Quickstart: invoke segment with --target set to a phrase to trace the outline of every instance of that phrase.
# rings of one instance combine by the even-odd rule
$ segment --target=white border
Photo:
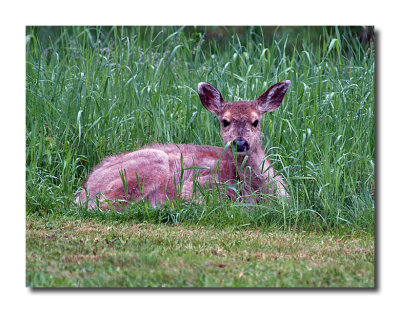
[[[117,312],[125,309],[146,312],[161,311],[252,312],[260,310],[287,312],[354,312],[375,312],[398,298],[399,262],[398,254],[399,204],[394,198],[398,194],[399,168],[398,164],[399,148],[399,98],[397,94],[399,71],[398,9],[394,1],[292,1],[203,1],[191,2],[186,0],[158,1],[75,1],[61,2],[36,0],[7,2],[2,4],[1,23],[1,70],[2,110],[0,123],[1,129],[2,216],[1,238],[2,306],[12,308],[16,311],[26,309],[32,312],[67,312],[76,311]],[[379,221],[379,268],[378,291],[372,292],[336,291],[304,291],[290,292],[280,291],[220,292],[216,291],[200,292],[146,292],[142,291],[100,292],[33,292],[25,287],[25,193],[25,98],[24,94],[25,68],[24,40],[25,25],[42,25],[196,25],[375,25],[378,39],[378,65],[377,72],[379,87],[377,94],[379,137],[379,167],[380,172],[378,213]]]

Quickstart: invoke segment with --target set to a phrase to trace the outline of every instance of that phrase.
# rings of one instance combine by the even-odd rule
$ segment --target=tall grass
[[[212,39],[214,28],[176,27],[64,27],[51,30],[48,37],[43,37],[44,28],[26,27],[26,203],[28,213],[47,213],[89,215],[106,218],[143,220],[151,222],[194,223],[240,226],[314,227],[374,231],[374,45],[360,43],[350,27],[280,28],[269,34],[261,27],[243,27],[240,32],[220,41]],[[222,145],[216,118],[202,107],[196,91],[197,83],[204,80],[217,87],[227,101],[254,99],[275,82],[290,79],[292,83],[281,108],[263,119],[264,147],[276,169],[287,178],[292,201],[285,205],[264,202],[254,211],[246,211],[239,205],[213,198],[204,205],[193,203],[170,203],[161,208],[150,208],[144,202],[133,206],[126,213],[111,215],[89,212],[72,207],[73,195],[92,168],[104,157],[133,149],[155,142],[166,142]]]

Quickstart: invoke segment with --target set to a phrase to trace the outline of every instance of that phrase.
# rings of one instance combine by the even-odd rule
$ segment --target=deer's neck
[[[267,168],[268,168],[270,162],[266,158],[265,152],[264,151],[261,146],[260,144],[252,153],[247,155],[247,159],[245,163],[243,164],[244,160],[245,162],[246,155],[237,155],[237,160],[236,164],[237,170],[240,176],[244,171],[246,167],[251,167],[252,171],[256,174],[261,174],[261,171],[262,167]],[[264,162],[264,166],[262,166],[263,161]]]
[[[266,157],[265,153],[260,144],[251,154],[247,155],[247,159],[245,163],[244,163],[246,155],[238,155],[236,165],[237,169],[237,173],[240,180],[251,184],[251,188],[256,189],[261,189],[263,185],[268,179],[268,175],[271,175],[272,168],[270,168],[271,163]]]

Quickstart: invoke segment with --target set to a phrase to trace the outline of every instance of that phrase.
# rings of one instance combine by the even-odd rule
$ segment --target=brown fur
[[[192,145],[158,144],[144,147],[138,150],[106,158],[94,168],[83,185],[83,189],[77,196],[76,203],[83,204],[89,200],[88,204],[91,209],[96,209],[96,197],[100,204],[100,209],[109,209],[110,202],[117,209],[125,202],[136,201],[140,199],[148,199],[152,205],[165,202],[166,198],[171,199],[181,197],[186,200],[193,197],[193,183],[214,188],[221,183],[233,185],[239,182],[246,184],[242,196],[252,202],[248,195],[253,192],[268,194],[275,194],[281,198],[289,198],[282,177],[276,175],[262,149],[260,137],[262,136],[260,125],[262,114],[276,110],[280,105],[291,81],[285,81],[274,85],[258,98],[252,101],[242,101],[226,103],[219,91],[209,83],[199,83],[198,92],[205,109],[216,114],[221,124],[221,135],[225,144],[232,142],[236,145],[237,154],[229,148],[223,154],[224,148],[220,147]],[[184,169],[196,167],[196,169],[184,170],[182,178],[181,157]],[[249,157],[244,167],[240,169],[245,156]],[[227,196],[233,198],[238,197],[232,190]],[[263,161],[264,172],[260,168]],[[121,174],[125,181],[124,185]]]

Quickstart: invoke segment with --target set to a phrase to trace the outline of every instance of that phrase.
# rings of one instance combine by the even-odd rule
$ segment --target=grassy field
[[[374,243],[372,235],[356,233],[342,235],[320,232],[289,232],[276,229],[268,231],[253,229],[246,230],[233,228],[219,229],[212,226],[180,225],[145,223],[134,223],[106,222],[98,220],[83,220],[61,216],[47,218],[30,216],[27,223],[27,286],[42,287],[54,286],[73,287],[269,287],[374,287]]]
[[[353,27],[282,27],[277,29],[254,27],[223,28],[219,27],[27,27],[26,36],[26,229],[27,287],[52,286],[209,287],[224,286],[287,287],[374,287],[374,191],[375,137],[374,126],[374,42],[360,43]],[[90,171],[103,157],[131,150],[155,142],[166,142],[222,145],[217,119],[203,108],[196,91],[198,81],[206,81],[217,87],[228,101],[254,99],[275,82],[290,79],[292,83],[281,108],[262,120],[265,150],[278,172],[287,178],[291,201],[283,205],[268,198],[250,211],[215,194],[206,195],[204,203],[172,202],[156,208],[138,202],[119,213],[89,212],[73,205],[74,194]]]

